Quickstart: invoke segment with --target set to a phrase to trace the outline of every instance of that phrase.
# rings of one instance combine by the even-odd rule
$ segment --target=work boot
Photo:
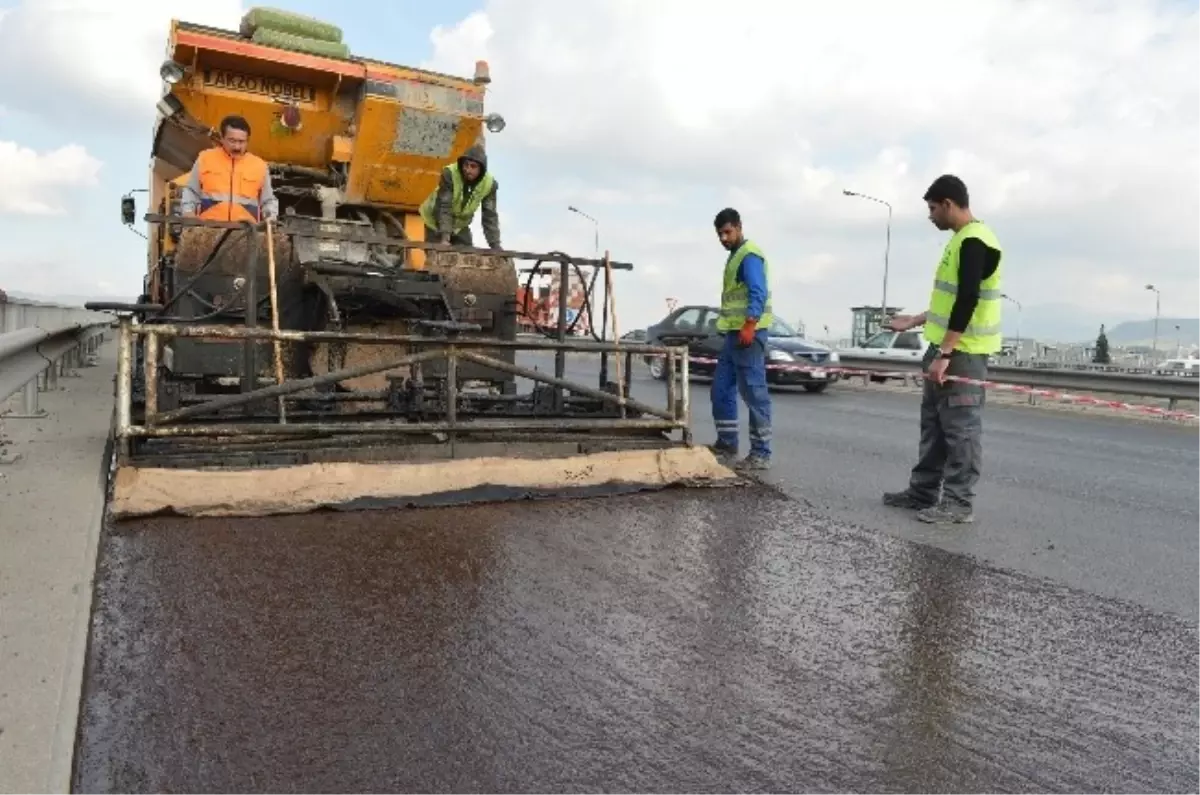
[[[727,463],[736,458],[737,453],[737,449],[729,444],[718,442],[706,446],[721,463]]]
[[[936,503],[920,497],[908,490],[898,492],[892,492],[884,493],[883,498],[884,504],[891,507],[896,507],[910,510],[919,511],[934,507]]]
[[[740,471],[764,471],[769,469],[770,465],[769,458],[757,453],[751,453],[735,464],[734,469]]]
[[[930,524],[963,524],[973,522],[973,512],[972,507],[956,503],[944,501],[940,504],[923,509],[917,513],[916,518],[920,521]]]

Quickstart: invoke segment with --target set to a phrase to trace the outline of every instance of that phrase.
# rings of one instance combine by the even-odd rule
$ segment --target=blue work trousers
[[[750,452],[768,459],[771,454],[771,406],[766,377],[766,348],[768,332],[760,329],[750,347],[740,347],[737,332],[726,333],[711,387],[712,410],[718,444],[736,453],[739,445],[738,397],[739,393],[749,410]]]

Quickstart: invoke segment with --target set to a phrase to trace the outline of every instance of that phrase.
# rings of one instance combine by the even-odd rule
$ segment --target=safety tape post
[[[1061,402],[1068,402],[1184,420],[1200,420],[1200,415],[1185,412],[1098,398],[1017,384],[1005,384],[959,376],[947,376],[945,380],[981,386],[987,388],[1051,399]],[[767,369],[788,371],[834,373],[850,376],[869,376],[908,379],[921,373],[860,369],[838,366],[805,365],[778,363],[767,363]],[[717,359],[702,357],[688,357],[691,363],[717,365]],[[649,354],[649,358],[665,358],[663,354]]]

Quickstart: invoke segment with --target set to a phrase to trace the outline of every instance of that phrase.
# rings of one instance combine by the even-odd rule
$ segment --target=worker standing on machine
[[[247,151],[251,127],[242,116],[231,115],[224,118],[220,125],[220,144],[200,153],[181,192],[181,213],[185,216],[196,216],[206,220],[258,222],[278,216],[278,201],[275,197],[267,164],[264,160]]]
[[[491,249],[501,249],[500,229],[496,198],[498,183],[487,169],[487,157],[483,145],[475,144],[454,163],[446,165],[442,171],[439,185],[420,206],[420,214],[425,224],[425,240],[472,247],[473,241],[470,226],[478,209],[481,213],[482,228],[488,245]]]
[[[725,208],[716,215],[714,223],[720,243],[730,252],[725,264],[720,311],[716,327],[723,337],[723,344],[715,370],[711,391],[712,411],[718,440],[711,448],[721,459],[736,458],[739,444],[738,393],[749,410],[750,453],[734,466],[739,469],[764,470],[769,467],[771,452],[771,403],[766,380],[766,351],[769,329],[773,321],[769,273],[765,255],[754,243],[744,237],[739,213],[734,208]]]

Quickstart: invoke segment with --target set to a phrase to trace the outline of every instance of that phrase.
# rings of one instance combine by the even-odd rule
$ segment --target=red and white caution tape
[[[1002,384],[991,381],[948,375],[945,380],[981,386],[991,389],[1030,395],[1058,401],[1087,405],[1182,420],[1200,420],[1200,415],[1181,411],[1174,411],[1151,406],[1132,404],[1121,401],[1109,400],[1016,384]],[[860,369],[837,366],[822,366],[787,363],[767,363],[767,369],[799,372],[834,373],[849,376],[870,376],[906,379],[919,373]],[[689,363],[716,365],[718,360],[702,357],[689,357]],[[656,358],[665,358],[661,353]]]

